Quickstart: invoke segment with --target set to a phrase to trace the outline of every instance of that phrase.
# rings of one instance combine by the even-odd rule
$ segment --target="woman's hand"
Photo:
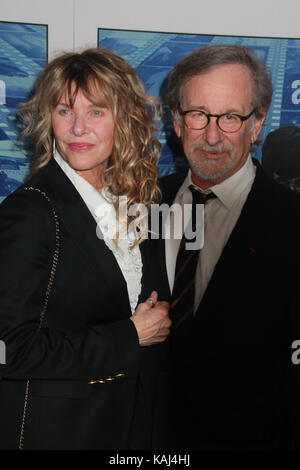
[[[138,334],[140,346],[149,346],[153,344],[160,343],[164,341],[170,332],[171,321],[169,317],[169,303],[162,301],[158,301],[158,295],[156,291],[153,291],[148,299],[144,302],[138,305],[137,309],[130,319],[132,320],[136,328]]]

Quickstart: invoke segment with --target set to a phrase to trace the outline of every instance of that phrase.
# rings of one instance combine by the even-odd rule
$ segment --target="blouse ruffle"
[[[94,211],[97,224],[97,234],[102,238],[106,245],[113,253],[118,263],[126,282],[132,313],[135,311],[141,290],[142,268],[142,260],[139,245],[133,246],[136,239],[136,235],[134,231],[127,233],[126,222],[121,220],[117,221],[115,209],[111,201],[113,201],[113,196],[110,195],[107,190],[103,189],[97,207]],[[119,237],[116,241],[116,235],[119,230]]]

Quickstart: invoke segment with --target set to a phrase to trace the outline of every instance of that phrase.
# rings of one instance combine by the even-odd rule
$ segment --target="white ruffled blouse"
[[[114,240],[117,228],[115,208],[110,201],[114,198],[105,188],[100,193],[89,183],[67,164],[56,150],[55,157],[56,161],[71,181],[81,196],[95,220],[97,224],[97,236],[103,240],[107,246],[113,253],[116,259],[126,281],[129,299],[132,313],[135,311],[141,290],[142,268],[142,260],[140,250],[138,245],[132,248],[136,237],[134,230],[127,234],[125,221],[120,220],[118,228],[121,235],[116,244]]]

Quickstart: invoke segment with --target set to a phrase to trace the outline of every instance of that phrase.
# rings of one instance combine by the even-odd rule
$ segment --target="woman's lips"
[[[68,146],[71,151],[79,153],[83,153],[88,151],[92,149],[95,145],[90,143],[85,142],[77,143],[73,142],[75,143],[69,143]]]

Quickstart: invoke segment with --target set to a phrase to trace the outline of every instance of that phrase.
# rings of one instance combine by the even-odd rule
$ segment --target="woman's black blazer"
[[[140,348],[136,329],[130,319],[131,311],[125,281],[113,254],[96,234],[96,223],[75,188],[53,159],[0,205],[0,339],[6,343],[6,364],[1,366],[0,395],[1,434],[0,449],[14,449],[20,447],[28,449],[109,449],[148,448],[159,446],[157,431],[162,428],[156,409],[164,414],[162,402],[167,343],[147,348]],[[158,241],[151,240],[141,244],[143,263],[143,283],[140,301],[146,300],[152,289],[158,290],[160,299],[167,300],[168,292],[164,265]],[[53,210],[58,218],[55,225]]]

